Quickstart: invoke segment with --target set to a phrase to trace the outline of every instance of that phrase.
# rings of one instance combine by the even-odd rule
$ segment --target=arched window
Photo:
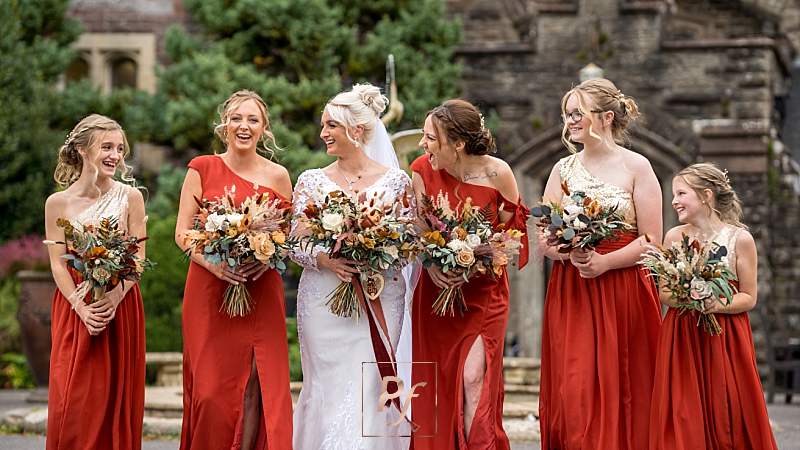
[[[135,60],[126,56],[120,56],[111,60],[111,86],[112,90],[126,87],[135,88],[137,87],[137,78],[138,66]]]
[[[79,81],[85,79],[89,77],[89,65],[87,61],[83,58],[79,57],[70,64],[66,70],[64,76],[66,83]]]

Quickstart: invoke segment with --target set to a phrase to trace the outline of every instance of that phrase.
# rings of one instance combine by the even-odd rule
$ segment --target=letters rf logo
[[[409,362],[387,363],[365,362],[362,366],[362,437],[409,437],[413,431],[416,437],[433,437],[437,428],[436,412],[437,398],[437,372],[438,364],[434,362]],[[379,366],[384,368],[388,365],[395,367],[397,375],[380,375]],[[414,412],[414,407],[419,410],[418,417]]]

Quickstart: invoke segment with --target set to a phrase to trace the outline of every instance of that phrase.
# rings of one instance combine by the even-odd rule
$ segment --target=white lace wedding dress
[[[341,281],[330,271],[316,267],[316,255],[326,249],[318,246],[312,250],[296,252],[292,258],[304,268],[300,281],[297,297],[297,327],[299,336],[303,376],[303,386],[294,413],[294,450],[407,450],[409,442],[410,431],[406,422],[398,426],[391,426],[401,416],[394,407],[384,408],[383,412],[378,412],[378,397],[381,391],[381,383],[375,361],[368,321],[362,312],[360,319],[339,317],[331,313],[325,303],[329,295]],[[406,284],[399,270],[385,273],[385,287],[380,297],[392,348],[397,349],[404,318]],[[295,188],[293,201],[295,217],[300,214],[309,201],[321,203],[329,192],[342,189],[319,168],[301,173]],[[371,196],[374,192],[383,193],[385,202],[394,202],[410,187],[410,178],[401,170],[392,168],[364,192]]]

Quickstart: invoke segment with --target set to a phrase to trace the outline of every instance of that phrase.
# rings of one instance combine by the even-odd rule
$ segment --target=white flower
[[[464,249],[468,249],[469,247],[468,243],[466,241],[457,239],[454,239],[447,243],[447,247],[456,252],[457,252]]]
[[[582,207],[574,204],[569,204],[564,207],[564,211],[566,215],[566,220],[571,220],[575,218],[579,214],[583,213],[584,211]]]
[[[693,299],[697,300],[701,300],[710,297],[712,294],[712,290],[710,284],[704,280],[697,278],[693,278],[690,285],[691,286],[690,295]]]
[[[227,216],[215,213],[211,213],[206,219],[205,230],[211,232],[215,231],[220,230]]]
[[[474,250],[475,248],[481,244],[481,238],[477,235],[473,234],[469,234],[465,239],[466,243],[469,248]]]
[[[234,213],[233,214],[229,214],[225,216],[231,226],[237,226],[241,220],[242,220],[243,216],[242,214]]]
[[[337,233],[341,231],[344,221],[343,215],[336,213],[323,213],[321,221],[324,229],[332,232]]]
[[[395,246],[390,246],[386,247],[383,247],[383,252],[392,257],[392,259],[397,260],[399,257],[399,251],[397,247]]]
[[[572,223],[574,229],[580,230],[584,229],[588,226],[577,218]]]

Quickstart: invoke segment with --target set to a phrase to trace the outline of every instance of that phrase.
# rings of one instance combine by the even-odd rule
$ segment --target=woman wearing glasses
[[[646,237],[660,243],[662,234],[661,189],[649,162],[644,156],[620,146],[629,124],[640,115],[633,98],[624,96],[611,81],[603,79],[587,80],[566,93],[561,102],[564,125],[562,140],[571,153],[553,167],[545,189],[544,200],[568,205],[571,199],[562,192],[562,182],[572,191],[583,191],[606,207],[617,207],[631,228],[595,248],[562,254],[552,247],[546,247],[544,254],[555,262],[547,292],[543,325],[540,411],[542,449],[579,448],[633,450],[647,448],[647,430],[654,369],[654,356],[660,323],[660,310],[656,287],[636,264],[645,249]]]

